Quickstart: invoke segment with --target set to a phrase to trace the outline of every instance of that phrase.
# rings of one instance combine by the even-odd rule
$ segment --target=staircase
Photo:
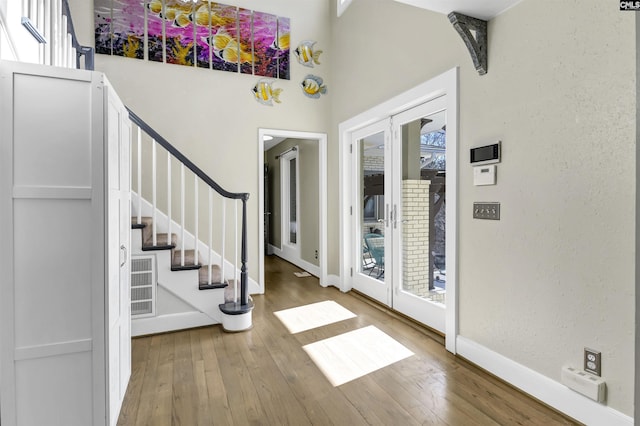
[[[200,322],[190,326],[221,323],[226,331],[241,331],[252,327],[251,314],[253,303],[248,293],[246,203],[250,194],[228,192],[221,187],[134,113],[129,109],[129,115],[133,124],[132,159],[134,190],[132,194],[132,255],[153,253],[156,260],[158,287],[165,290],[178,300],[202,314]],[[154,332],[176,330],[175,325],[169,325],[167,329]],[[208,199],[208,203],[201,203],[202,194]],[[188,217],[192,221],[188,231],[186,222]],[[161,168],[158,158],[166,158]],[[159,202],[159,193],[163,194],[163,201]],[[176,205],[179,212],[175,216]]]

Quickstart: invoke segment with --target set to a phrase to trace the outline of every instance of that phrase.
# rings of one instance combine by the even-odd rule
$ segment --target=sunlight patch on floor
[[[333,386],[338,386],[358,378],[413,355],[411,351],[389,336],[374,326],[369,326],[303,346],[304,349],[324,374]]]
[[[280,311],[274,313],[291,333],[293,334],[352,318],[357,316],[334,301],[324,301],[320,302]]]

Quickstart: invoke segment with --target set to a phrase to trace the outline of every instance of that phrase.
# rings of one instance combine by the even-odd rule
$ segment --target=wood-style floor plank
[[[519,392],[503,382],[446,351],[440,338],[359,296],[320,286],[316,277],[298,278],[292,274],[299,269],[273,255],[266,259],[266,294],[255,296],[254,328],[243,333],[225,333],[219,325],[134,339],[132,347],[132,376],[119,421],[118,426],[305,425],[443,425],[447,426],[550,425],[574,425],[578,424]],[[373,325],[412,351],[414,355],[337,387],[333,387],[302,347],[311,343],[365,327]],[[292,335],[273,312],[332,299],[354,313],[356,317]]]

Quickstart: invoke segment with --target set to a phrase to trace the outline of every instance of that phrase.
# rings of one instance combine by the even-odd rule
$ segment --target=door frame
[[[458,186],[457,182],[458,146],[458,100],[459,68],[455,67],[427,81],[357,115],[339,124],[339,161],[340,203],[340,258],[341,290],[345,292],[352,288],[351,274],[354,269],[353,260],[348,250],[354,245],[351,221],[351,185],[350,178],[353,174],[350,149],[353,132],[372,123],[415,107],[441,96],[446,96],[447,122],[447,154],[448,162],[447,185],[448,193],[446,209],[448,224],[446,234],[447,246],[446,250],[448,263],[447,268],[447,299],[445,319],[445,347],[449,352],[456,353],[456,338],[458,334],[458,298],[457,294],[458,244]]]
[[[318,257],[320,274],[319,279],[323,288],[328,286],[327,278],[328,274],[327,269],[327,138],[327,133],[321,133],[285,130],[262,128],[258,128],[258,232],[259,242],[258,277],[259,293],[263,294],[265,290],[264,240],[264,156],[265,136],[299,139],[314,140],[318,141],[318,153],[319,169],[318,183],[319,209],[319,238]]]

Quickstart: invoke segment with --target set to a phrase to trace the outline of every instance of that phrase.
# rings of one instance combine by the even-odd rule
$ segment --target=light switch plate
[[[474,202],[473,218],[479,219],[500,220],[500,202]]]

